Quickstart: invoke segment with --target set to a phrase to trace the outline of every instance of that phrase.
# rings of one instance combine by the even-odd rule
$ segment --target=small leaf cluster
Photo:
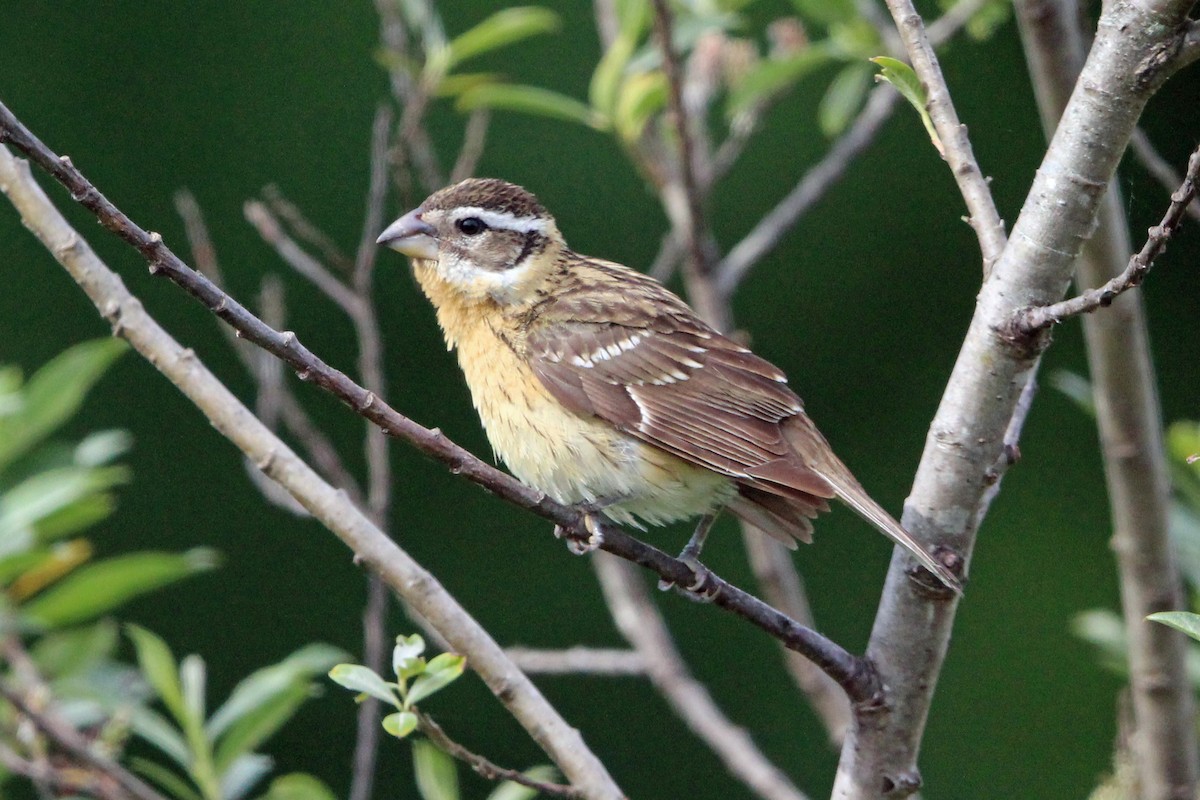
[[[167,712],[166,716],[144,706],[132,710],[131,729],[174,763],[170,767],[143,757],[131,759],[132,767],[179,800],[239,800],[247,795],[274,766],[271,758],[255,751],[270,737],[318,690],[313,680],[346,655],[330,645],[316,644],[306,645],[279,662],[259,670],[239,682],[227,699],[209,716],[206,710],[206,665],[198,655],[189,655],[177,662],[167,644],[158,635],[136,625],[126,625],[127,634],[134,644],[142,673]],[[332,794],[316,779],[301,773],[275,779],[263,799],[324,800]]]
[[[465,656],[443,652],[427,661],[423,655],[426,646],[422,636],[415,634],[409,636],[398,636],[392,655],[392,666],[396,679],[393,683],[388,681],[364,665],[341,663],[329,670],[329,677],[343,687],[359,693],[359,701],[369,696],[393,706],[397,711],[388,714],[382,721],[383,728],[390,734],[403,739],[416,729],[419,721],[414,709],[417,703],[445,687],[463,674],[466,664]]]

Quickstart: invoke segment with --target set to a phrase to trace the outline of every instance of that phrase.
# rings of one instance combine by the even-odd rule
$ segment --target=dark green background
[[[186,246],[170,197],[179,186],[192,188],[205,210],[233,293],[251,302],[263,275],[283,268],[241,218],[242,201],[273,181],[348,250],[356,244],[363,210],[370,119],[387,81],[372,61],[377,27],[370,2],[7,3],[0,13],[0,97],[55,150],[67,154],[126,212],[184,253]],[[734,310],[759,352],[784,367],[836,449],[886,507],[899,511],[979,287],[979,253],[949,172],[932,151],[913,113],[902,108],[873,147],[746,283]],[[1010,473],[982,533],[921,758],[929,798],[1084,796],[1108,764],[1119,679],[1102,671],[1067,628],[1075,612],[1117,603],[1102,474],[1092,422],[1056,391],[1044,388],[1028,421],[1021,464]],[[246,480],[238,455],[149,365],[130,355],[101,386],[76,428],[125,427],[136,433],[135,482],[122,492],[122,509],[96,536],[104,550],[212,545],[227,555],[224,569],[129,608],[125,614],[163,634],[178,652],[200,652],[212,666],[214,702],[239,676],[316,638],[356,650],[363,581],[346,550],[322,528],[267,506]],[[398,444],[394,535],[505,643],[547,646],[618,644],[586,561],[568,555],[539,520],[509,508]],[[566,124],[498,114],[480,172],[520,182],[538,193],[576,249],[641,266],[653,258],[664,224],[655,202],[610,137]],[[717,610],[664,596],[661,603],[689,660],[719,702],[803,788],[818,796],[828,792],[837,758],[782,670],[773,641]],[[636,798],[746,796],[644,682],[631,679],[556,678],[537,681]],[[1004,217],[1013,221],[1044,147],[1013,23],[987,43],[959,42],[942,55],[944,69]],[[377,300],[384,321],[392,404],[484,455],[488,452],[460,377],[399,255],[382,254]],[[0,359],[32,369],[74,341],[107,333],[85,298],[4,207],[0,207]],[[712,215],[722,248],[730,247],[827,148],[812,119],[824,74],[788,97],[718,193]],[[817,544],[797,553],[821,629],[854,651],[864,648],[889,552],[886,542],[842,509],[819,522]],[[1146,286],[1167,419],[1194,416],[1199,360],[1195,274],[1200,237],[1186,229]],[[73,208],[67,211],[164,324],[246,398],[251,387],[206,313],[169,283],[150,279],[140,258]],[[477,66],[583,97],[598,52],[587,3],[558,3],[564,30]],[[310,704],[270,747],[282,770],[310,769],[344,792],[353,737],[351,699],[339,689]],[[427,704],[451,733],[501,763],[522,766],[544,759],[474,678]],[[354,359],[350,326],[303,281],[288,273],[289,326],[322,357],[349,370]],[[1198,132],[1196,90],[1184,75],[1152,103],[1145,124],[1168,158],[1181,168]],[[300,385],[297,392],[357,466],[361,426],[356,418],[319,392]],[[1136,237],[1160,216],[1167,198],[1135,164],[1121,178]],[[378,797],[413,797],[407,744],[386,741]],[[726,520],[706,553],[713,567],[741,584],[749,579],[738,539]],[[1060,329],[1045,367],[1085,370],[1077,324]],[[441,3],[450,34],[463,30],[502,2]],[[438,106],[430,126],[445,158],[457,148],[462,119]],[[672,529],[655,540],[676,548],[686,532]]]

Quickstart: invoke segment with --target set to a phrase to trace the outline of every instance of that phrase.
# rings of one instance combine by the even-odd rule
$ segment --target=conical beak
[[[386,228],[377,239],[377,243],[388,247],[413,258],[436,260],[438,255],[438,247],[434,228],[421,219],[422,208],[418,207],[398,219]]]

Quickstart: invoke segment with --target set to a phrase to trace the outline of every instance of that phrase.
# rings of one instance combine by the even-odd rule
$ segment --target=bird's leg
[[[685,595],[700,602],[710,602],[717,596],[707,588],[711,573],[699,560],[700,553],[717,517],[716,512],[703,515],[688,542],[680,553],[678,559],[690,568],[695,578],[692,584],[684,589]],[[659,589],[665,591],[675,586],[673,581],[661,580],[658,585]]]
[[[625,499],[619,496],[613,496],[579,504],[575,506],[579,511],[583,525],[588,534],[585,538],[582,534],[567,529],[560,525],[554,527],[555,538],[566,539],[568,548],[574,555],[583,555],[593,551],[601,546],[604,539],[605,525],[600,513],[604,508]]]

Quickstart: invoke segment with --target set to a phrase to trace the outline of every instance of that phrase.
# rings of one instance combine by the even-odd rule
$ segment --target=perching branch
[[[182,347],[146,313],[143,307],[61,216],[30,176],[27,165],[14,158],[6,148],[0,146],[0,187],[21,213],[22,220],[72,276],[112,327],[197,405],[215,427],[299,501],[354,552],[357,559],[415,607],[440,632],[455,651],[467,656],[473,669],[585,797],[618,800],[622,793],[574,728],[568,725],[488,634],[434,578],[380,530],[339,491],[328,484],[258,420],[199,361],[193,352]],[[155,252],[162,239],[147,234],[113,208],[105,222],[141,243],[147,252]],[[45,147],[15,123],[7,109],[0,104],[2,137],[16,136],[45,155]],[[111,208],[99,193],[83,180],[79,196]],[[179,260],[165,248],[153,258],[161,265]],[[82,178],[66,161],[50,158],[75,180]],[[235,314],[250,316],[242,307],[226,297],[227,308]],[[206,292],[216,292],[211,283],[197,275]],[[334,372],[325,366],[321,377],[328,380]]]
[[[1200,765],[1197,752],[1193,691],[1187,674],[1185,637],[1145,619],[1152,612],[1185,606],[1181,577],[1169,533],[1170,481],[1146,317],[1140,293],[1119,295],[1109,312],[1084,317],[1083,322],[1110,503],[1128,649],[1133,762],[1141,800],[1170,800],[1195,797]],[[1054,131],[1083,62],[1086,45],[1076,9],[1069,3],[1022,0],[1015,7],[1047,139]],[[1043,310],[1050,314],[1065,313],[1090,295],[1106,306],[1114,299],[1107,291],[1120,292],[1142,279],[1154,256],[1151,241],[1132,260],[1129,227],[1117,181],[1111,179],[1099,209],[1096,229],[1083,245],[1075,282],[1084,288],[1104,283],[1102,289]],[[1200,169],[1200,147],[1192,156],[1184,186],[1173,196],[1167,219],[1150,233],[1159,249],[1183,215]]]
[[[427,429],[391,408],[385,402],[321,360],[299,341],[294,333],[274,331],[203,276],[190,269],[162,241],[160,236],[141,229],[97,190],[66,158],[59,159],[25,127],[0,103],[0,140],[7,139],[65,186],[106,227],[139,251],[150,263],[152,274],[168,277],[249,340],[290,364],[302,380],[309,381],[332,393],[360,415],[382,427],[390,435],[405,439],[421,452],[447,465],[450,469],[499,496],[586,538],[579,510],[559,504],[507,474],[487,464],[436,430]],[[879,691],[870,664],[714,574],[707,573],[706,589],[715,606],[741,617],[808,657],[831,675],[855,701],[867,701]],[[689,587],[698,581],[692,567],[614,527],[605,534],[602,549],[650,569],[666,582]]]
[[[562,675],[590,675],[614,677],[643,676],[646,671],[645,660],[640,653],[629,649],[606,649],[581,646],[552,650],[514,646],[506,649],[508,656],[527,674]]]
[[[1129,258],[1126,268],[1099,287],[1083,291],[1079,295],[1046,306],[1030,308],[1018,312],[1013,324],[1023,335],[1030,335],[1077,315],[1086,314],[1111,305],[1115,299],[1128,290],[1140,286],[1157,259],[1165,249],[1167,242],[1181,224],[1189,206],[1197,195],[1197,184],[1200,179],[1200,146],[1189,157],[1187,171],[1179,188],[1172,194],[1170,205],[1159,224],[1149,229],[1149,234],[1140,251]]]

